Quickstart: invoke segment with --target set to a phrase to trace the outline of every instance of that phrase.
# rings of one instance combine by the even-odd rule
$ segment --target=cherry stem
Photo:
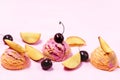
[[[65,26],[64,25],[60,20],[59,25],[60,23],[63,27],[63,31],[62,34],[63,34],[65,30]]]

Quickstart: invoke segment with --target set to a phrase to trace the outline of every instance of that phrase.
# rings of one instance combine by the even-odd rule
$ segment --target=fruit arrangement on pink
[[[41,38],[41,33],[31,32],[20,32],[20,36],[24,43],[26,43],[25,46],[26,47],[23,47],[19,44],[18,44],[14,41],[12,36],[9,34],[4,35],[3,40],[5,44],[9,46],[9,49],[6,49],[2,55],[1,58],[1,64],[5,69],[14,70],[18,70],[28,68],[29,65],[30,67],[30,59],[34,61],[39,63],[40,61],[40,64],[43,70],[48,70],[54,66],[53,62],[61,62],[60,64],[64,66],[67,69],[71,70],[76,69],[80,66],[81,62],[89,62],[95,67],[102,70],[108,71],[112,71],[119,67],[118,61],[114,51],[110,48],[108,44],[99,36],[98,39],[100,43],[100,47],[96,48],[91,54],[89,58],[89,53],[85,50],[78,50],[80,51],[75,53],[77,54],[72,54],[72,47],[76,47],[79,48],[86,45],[86,44],[85,40],[78,36],[68,36],[65,41],[63,35],[65,28],[62,22],[59,22],[59,24],[63,26],[63,32],[61,33],[57,33],[44,44],[42,49],[41,51],[33,47],[32,44],[34,44],[38,42]]]

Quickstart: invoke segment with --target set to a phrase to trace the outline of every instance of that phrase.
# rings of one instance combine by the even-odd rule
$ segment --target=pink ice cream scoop
[[[69,57],[71,54],[71,50],[68,44],[64,41],[61,43],[59,43],[55,42],[53,38],[49,39],[51,40],[48,40],[46,44],[44,45],[42,51],[43,49],[43,54],[47,57],[54,61],[62,61]]]

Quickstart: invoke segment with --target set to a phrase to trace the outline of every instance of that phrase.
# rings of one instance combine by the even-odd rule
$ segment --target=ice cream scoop
[[[118,66],[118,61],[115,53],[104,40],[100,37],[98,37],[100,43],[100,47],[96,48],[91,54],[90,61],[92,65],[99,69],[107,71],[111,71],[115,70]]]
[[[52,37],[50,40],[49,39],[45,45],[44,45],[42,50],[44,55],[54,61],[62,61],[66,59],[66,58],[70,56],[71,52],[71,50],[68,44],[64,41],[61,43],[57,43]]]
[[[2,54],[1,59],[1,65],[5,68],[9,70],[18,70],[23,69],[29,66],[30,62],[29,63],[29,58],[25,55],[21,55],[21,54],[12,49],[6,49],[4,53]]]

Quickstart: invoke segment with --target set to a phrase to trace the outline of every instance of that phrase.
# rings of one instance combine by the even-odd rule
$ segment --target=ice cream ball
[[[118,62],[117,58],[115,54],[115,52],[113,52],[107,53],[103,51],[101,47],[99,47],[95,49],[91,54],[90,61],[92,65],[99,69],[107,71],[111,71],[115,70],[118,66]]]
[[[7,48],[1,56],[1,65],[5,68],[9,70],[19,70],[29,67],[30,63],[30,62],[29,58],[25,55],[21,55],[21,53],[19,53],[16,51],[12,49],[8,48],[8,50]]]
[[[95,67],[102,70],[109,71],[113,71],[114,70],[119,66],[117,57],[115,52],[108,44],[103,38],[99,36],[98,38],[100,45],[99,47],[98,47],[94,50],[93,51],[91,54],[90,59],[91,64]]]
[[[44,55],[54,61],[62,61],[69,57],[71,54],[71,49],[68,44],[64,41],[62,43],[58,43],[52,38],[48,40],[44,45],[42,50]]]

